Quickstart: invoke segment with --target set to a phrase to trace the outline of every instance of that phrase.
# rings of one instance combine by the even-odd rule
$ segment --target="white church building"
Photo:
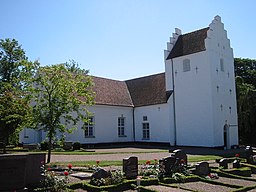
[[[91,123],[85,125],[86,129],[82,129],[83,123],[77,124],[77,129],[71,134],[66,134],[66,140],[83,144],[135,142],[167,143],[171,146],[190,146],[213,147],[223,147],[230,148],[234,145],[238,145],[238,130],[233,52],[225,29],[220,17],[217,15],[208,27],[188,33],[182,35],[181,30],[176,29],[167,45],[167,50],[164,51],[165,68],[165,72],[158,74],[143,77],[124,81],[120,81],[98,77],[92,77],[95,84],[94,89],[96,94],[95,99],[95,105],[87,107],[92,114],[90,118]],[[20,142],[27,143],[38,143],[45,139],[45,133],[38,131],[28,129],[24,129],[20,135]]]

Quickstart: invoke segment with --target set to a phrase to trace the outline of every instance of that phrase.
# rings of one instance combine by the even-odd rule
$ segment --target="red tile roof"
[[[161,74],[150,75],[152,76],[143,77],[126,81],[126,83],[130,92],[131,98],[132,96],[133,103],[135,107],[151,105],[166,103],[168,98],[167,97],[165,82],[165,73],[159,73]]]
[[[94,84],[93,90],[96,94],[95,99],[95,103],[98,104],[106,105],[135,107],[151,105],[157,104],[166,103],[168,99],[172,92],[166,92],[165,79],[165,73],[158,74],[134,79],[125,81],[118,81],[104,78],[96,77],[92,77]]]
[[[205,40],[207,36],[207,32],[209,29],[209,27],[185,34],[179,36],[177,41],[174,46],[166,60],[171,59],[177,57],[186,55],[194,53],[199,52],[206,50],[204,40]]]
[[[123,81],[118,81],[104,78],[96,77],[93,76],[92,79],[95,85],[94,84],[93,91],[96,93],[95,98],[95,103],[98,104],[108,105],[123,106],[133,106],[133,102],[132,101],[126,83]]]

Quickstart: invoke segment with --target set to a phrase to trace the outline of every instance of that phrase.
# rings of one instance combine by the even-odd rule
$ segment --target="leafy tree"
[[[63,64],[41,67],[39,68],[36,77],[34,81],[34,95],[33,110],[34,120],[37,124],[37,129],[42,129],[46,131],[49,142],[48,149],[48,157],[47,162],[50,163],[52,144],[53,140],[57,133],[70,133],[74,130],[76,123],[80,120],[86,122],[87,118],[86,117],[88,113],[86,106],[93,104],[93,99],[94,95],[91,89],[92,83],[90,76],[87,75],[88,71],[83,70],[79,69],[78,65],[73,61],[70,63]]]
[[[0,43],[0,135],[1,139],[5,144],[9,144],[10,136],[17,138],[17,134],[21,128],[25,126],[25,123],[29,122],[28,118],[31,111],[29,105],[29,96],[28,91],[31,84],[31,78],[34,72],[35,66],[39,63],[35,62],[29,62],[26,56],[24,51],[15,39],[8,39],[2,40],[1,38]]]
[[[256,67],[256,60],[252,59],[236,58],[234,59],[235,67],[235,75],[243,78],[243,80],[245,83],[252,84],[254,86],[256,86],[256,77],[255,73]]]
[[[235,58],[235,68],[236,78],[237,100],[238,117],[239,129],[239,135],[242,143],[245,144],[255,144],[256,130],[256,74],[256,60],[248,59]]]

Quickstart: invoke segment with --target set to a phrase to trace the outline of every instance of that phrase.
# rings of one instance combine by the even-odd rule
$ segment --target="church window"
[[[224,63],[223,59],[220,59],[220,69],[223,73],[224,71]]]
[[[143,139],[149,139],[150,137],[149,123],[145,123],[141,124],[143,125]]]
[[[123,117],[118,117],[118,136],[120,137],[125,136],[125,118]]]
[[[183,62],[183,72],[186,72],[191,70],[190,65],[190,60],[188,59],[184,59]]]
[[[94,117],[88,117],[88,121],[84,124],[84,127],[83,125],[85,137],[94,137]]]

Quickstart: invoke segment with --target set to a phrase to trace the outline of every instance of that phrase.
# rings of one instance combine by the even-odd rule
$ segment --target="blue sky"
[[[227,31],[234,51],[234,56],[237,57],[256,59],[256,21],[255,0],[0,0],[0,39],[11,38],[15,38],[21,44],[29,59],[33,61],[39,59],[42,65],[48,65],[66,62],[72,59],[79,63],[81,68],[88,69],[91,75],[104,77],[119,80],[125,80],[142,76],[150,75],[164,71],[164,66],[163,53],[170,36],[176,27],[180,28],[184,34],[208,26],[216,15],[220,15]]]

